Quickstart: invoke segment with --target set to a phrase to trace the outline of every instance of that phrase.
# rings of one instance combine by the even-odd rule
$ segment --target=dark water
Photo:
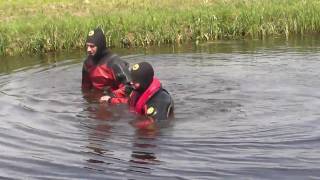
[[[149,179],[291,179],[320,179],[320,39],[312,37],[307,39],[250,41],[223,41],[202,44],[198,47],[192,46],[142,50],[114,50],[130,63],[148,61],[155,67],[156,74],[175,99],[175,119],[168,127],[155,131],[138,131],[129,124],[136,117],[128,111],[126,106],[111,107],[97,103],[97,98],[94,94],[84,98],[80,88],[82,60],[85,54],[79,53],[34,57],[1,58],[0,66],[0,179]]]

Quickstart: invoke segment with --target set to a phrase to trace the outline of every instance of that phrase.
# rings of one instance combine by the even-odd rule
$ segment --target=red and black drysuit
[[[142,72],[135,72],[131,70],[131,77],[133,81],[140,83],[140,88],[133,90],[128,98],[119,98],[115,97],[109,99],[109,103],[113,104],[124,103],[128,103],[131,111],[148,118],[141,121],[137,121],[135,124],[136,127],[141,128],[146,128],[151,125],[155,123],[160,123],[164,120],[166,120],[173,115],[173,109],[174,107],[173,100],[169,93],[164,89],[162,87],[160,82],[154,75],[153,69],[149,63],[143,62],[139,63],[140,67]]]
[[[97,52],[93,56],[89,55],[83,64],[82,75],[82,89],[96,89],[106,91],[110,94],[110,93],[117,97],[126,97],[125,90],[126,84],[130,82],[129,73],[129,64],[121,59],[117,56],[110,52],[106,47],[106,42],[105,37],[102,30],[99,28],[93,31],[93,34],[90,34],[87,39],[87,43],[89,42],[94,44],[97,48]]]

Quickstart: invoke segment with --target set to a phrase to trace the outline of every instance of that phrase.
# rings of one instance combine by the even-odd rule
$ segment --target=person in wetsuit
[[[118,56],[112,53],[106,46],[106,39],[103,31],[101,28],[97,28],[94,30],[90,31],[87,37],[86,44],[87,53],[88,55],[86,59],[83,64],[82,75],[82,89],[84,90],[97,89],[108,93],[118,97],[126,97],[125,87],[130,81],[129,64],[125,61],[121,60]]]
[[[130,72],[131,76],[131,83],[133,90],[128,98],[122,98],[106,96],[102,97],[100,101],[106,101],[111,104],[128,103],[131,111],[133,111],[138,114],[147,117],[142,121],[136,121],[138,122],[134,125],[139,128],[146,128],[151,125],[162,121],[167,119],[173,115],[173,111],[174,105],[173,100],[169,93],[163,88],[160,82],[154,75],[154,71],[152,66],[147,62],[143,62],[133,65]]]

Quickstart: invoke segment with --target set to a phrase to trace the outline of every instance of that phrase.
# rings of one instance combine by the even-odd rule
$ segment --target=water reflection
[[[160,129],[158,126],[154,126],[152,129],[144,130],[135,129],[134,122],[141,121],[143,117],[137,117],[134,115],[127,117],[125,115],[121,118],[115,117],[118,114],[127,114],[122,111],[130,111],[127,107],[123,108],[119,108],[103,103],[99,103],[98,100],[102,93],[98,91],[90,91],[86,92],[83,92],[83,97],[88,104],[84,110],[89,118],[90,122],[85,123],[88,130],[88,143],[86,147],[87,151],[90,155],[84,168],[96,171],[105,171],[110,169],[109,165],[115,165],[115,161],[129,161],[128,167],[116,167],[119,168],[125,168],[127,171],[137,175],[146,174],[151,174],[152,166],[159,165],[161,161],[157,157],[158,147],[157,142]],[[118,125],[123,126],[126,125],[125,129],[127,130],[126,134],[132,132],[132,140],[126,145],[131,152],[127,160],[126,157],[121,156],[119,157],[120,152],[126,149],[120,149],[115,150],[116,145],[112,142],[109,141],[118,137],[114,136],[119,136],[119,132],[113,134],[113,131],[121,131]],[[117,147],[121,148],[125,147]]]
[[[102,149],[103,144],[104,140],[108,138],[111,134],[111,128],[112,128],[110,124],[108,124],[108,120],[112,117],[112,112],[108,111],[106,105],[104,104],[100,104],[102,105],[99,105],[95,108],[88,108],[87,110],[92,113],[92,118],[96,119],[97,121],[96,123],[92,122],[93,127],[89,127],[91,131],[89,132],[89,136],[88,141],[89,139],[89,144],[87,147],[97,154],[99,155],[103,155],[107,150]]]
[[[155,166],[157,166],[161,164],[161,160],[157,157],[157,152],[159,152],[159,147],[157,143],[159,133],[159,129],[153,129],[151,130],[136,130],[134,135],[134,139],[132,141],[132,149],[131,158],[129,162],[128,172],[130,172],[132,177],[135,176],[150,177],[153,173]]]
[[[99,98],[104,94],[99,91],[84,91],[82,92],[84,100],[88,103],[84,110],[86,112],[88,119],[86,120],[91,122],[85,122],[85,125],[88,131],[88,145],[86,145],[87,152],[90,158],[86,160],[86,164],[84,168],[93,170],[98,171],[104,171],[105,168],[101,167],[102,166],[98,164],[106,164],[108,165],[113,164],[105,161],[104,157],[109,154],[112,155],[112,151],[108,150],[105,146],[106,140],[110,138],[111,134],[111,130],[112,126],[108,122],[112,116],[112,112],[108,110],[107,104],[102,104],[98,102]]]
[[[126,157],[124,156],[118,157],[114,151],[107,149],[108,145],[110,147],[112,143],[108,141],[112,133],[110,130],[113,128],[108,124],[106,124],[102,121],[97,124],[95,128],[91,129],[88,140],[88,145],[85,147],[88,149],[88,153],[92,154],[89,159],[86,160],[87,164],[84,168],[96,171],[108,171],[112,167],[117,166],[116,161],[124,163],[122,164],[127,164],[127,167],[115,167],[118,168],[123,168],[128,170],[124,170],[131,173],[127,176],[143,176],[147,174],[151,175],[153,170],[155,169],[154,166],[162,164],[158,158],[156,153],[160,151],[157,144],[158,132],[157,130],[137,130],[133,136],[132,145],[130,149],[131,151],[131,157],[127,160],[129,164],[125,163]],[[123,151],[120,148],[119,151]]]
[[[133,149],[130,162],[132,162],[136,164],[157,164],[161,161],[157,159],[155,151],[157,149],[157,145],[156,142],[158,137],[159,129],[154,129],[150,130],[136,130],[135,136],[134,137],[132,149]]]
[[[154,65],[158,76],[175,99],[175,123],[172,128],[154,129],[145,131],[137,130],[130,124],[136,120],[136,116],[129,112],[127,107],[112,107],[98,103],[99,93],[81,93],[80,88],[82,62],[80,58],[71,60],[64,58],[53,59],[43,66],[44,60],[35,59],[20,61],[8,58],[8,61],[0,60],[0,109],[1,139],[0,151],[1,167],[0,179],[18,179],[26,176],[32,179],[250,179],[310,179],[320,177],[319,164],[320,130],[318,109],[320,96],[319,90],[320,86],[319,75],[320,50],[319,37],[304,43],[297,41],[276,42],[258,41],[251,42],[239,41],[205,43],[201,44],[195,49],[176,49],[172,55],[172,49],[149,49],[123,58],[129,62],[149,61]]]
[[[100,120],[103,122],[98,122],[95,126],[89,133],[88,141],[88,145],[86,147],[89,151],[89,153],[93,153],[94,154],[93,158],[88,159],[87,162],[92,163],[107,163],[103,160],[103,156],[104,156],[107,154],[112,155],[112,152],[106,149],[104,145],[105,141],[105,140],[109,138],[111,133],[111,126],[106,122],[105,121],[107,120]],[[110,164],[112,163],[108,163],[106,164]],[[108,114],[110,113],[105,113]]]

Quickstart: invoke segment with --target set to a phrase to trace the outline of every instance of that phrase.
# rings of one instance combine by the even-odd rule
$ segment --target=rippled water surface
[[[37,57],[12,57],[0,58],[0,179],[152,179],[320,179],[320,40],[316,38],[299,40],[233,41],[223,41],[183,47],[141,50],[113,50],[120,54],[123,59],[131,63],[147,61],[153,65],[164,86],[172,95],[175,101],[175,119],[169,126],[155,131],[138,131],[129,124],[136,117],[128,111],[126,106],[110,106],[96,102],[99,94],[83,95],[80,88],[82,61],[86,54],[79,53],[65,53],[61,55]]]

